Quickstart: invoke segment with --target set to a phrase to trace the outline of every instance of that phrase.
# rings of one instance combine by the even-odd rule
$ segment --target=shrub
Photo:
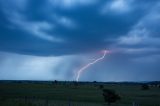
[[[116,93],[114,90],[108,89],[103,89],[103,94],[105,102],[107,102],[109,106],[112,102],[113,103],[116,102],[116,101],[121,99],[119,95],[117,94]]]
[[[141,87],[142,90],[148,90],[149,88],[150,87],[146,84],[143,84]]]
[[[102,85],[100,85],[99,88],[102,89],[105,87]]]

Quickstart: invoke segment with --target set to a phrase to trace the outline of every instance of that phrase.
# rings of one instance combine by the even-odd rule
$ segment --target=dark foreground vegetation
[[[97,81],[91,82],[69,82],[49,81],[45,81],[47,82],[41,81],[0,81],[0,106],[109,106],[107,105],[116,106],[160,106],[160,86],[159,82],[135,83],[128,82],[118,83],[112,83],[114,82],[109,83],[95,82]]]

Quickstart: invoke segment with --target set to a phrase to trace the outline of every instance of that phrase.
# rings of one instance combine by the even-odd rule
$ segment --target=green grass
[[[76,87],[73,85],[64,85],[44,84],[29,84],[19,83],[21,84],[13,83],[3,84],[5,83],[1,84],[0,85],[0,106],[46,106],[47,103],[48,105],[49,106],[69,106],[70,103],[71,105],[72,106],[102,106],[106,105],[103,98],[101,89],[99,89],[99,86],[89,85],[78,85],[80,86]],[[142,90],[140,85],[121,85],[115,84],[113,85],[109,84],[104,86],[106,88],[113,89],[121,96],[121,100],[113,104],[112,106],[131,106],[133,101],[134,101],[140,104],[140,106],[160,106],[160,88],[153,87],[149,90],[144,91]]]

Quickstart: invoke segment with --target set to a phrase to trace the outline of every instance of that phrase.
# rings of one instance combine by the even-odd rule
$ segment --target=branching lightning
[[[106,54],[110,51],[105,50],[104,49],[103,54],[100,58],[95,59],[94,61],[87,64],[79,70],[77,72],[76,77],[76,81],[79,81],[79,78],[82,72],[89,67],[94,64],[105,58]]]

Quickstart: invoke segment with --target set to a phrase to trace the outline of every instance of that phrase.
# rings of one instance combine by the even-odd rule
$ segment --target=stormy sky
[[[0,0],[0,80],[71,80],[75,80],[76,74],[82,67],[100,57],[103,55],[103,50],[109,51],[103,60],[100,61],[83,71],[80,76],[80,81],[147,81],[160,80],[160,25],[160,0],[37,0]]]

